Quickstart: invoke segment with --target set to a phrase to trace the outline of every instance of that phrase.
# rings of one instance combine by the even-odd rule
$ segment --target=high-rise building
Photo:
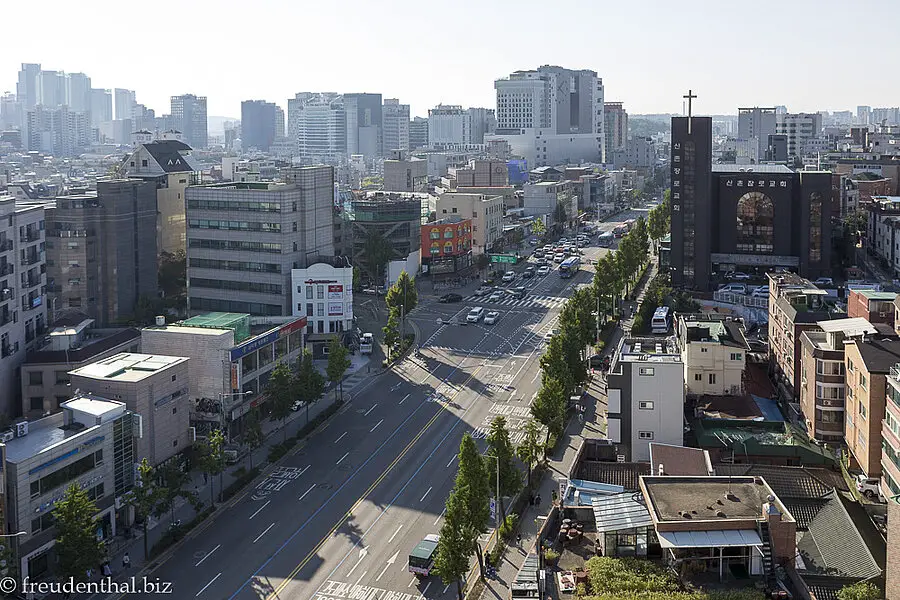
[[[315,164],[321,162],[334,162],[347,153],[347,120],[344,106],[341,96],[333,93],[324,93],[311,97],[307,97],[302,100],[289,101],[289,115],[295,131],[299,156],[304,164]]]
[[[621,102],[604,102],[605,155],[608,162],[613,160],[612,158],[616,152],[625,152],[628,138],[628,115]]]
[[[415,150],[429,146],[429,129],[428,118],[420,117],[417,116],[410,121],[409,126],[409,150]]]
[[[474,144],[483,144],[485,135],[493,134],[495,132],[497,123],[494,109],[479,107],[471,107],[467,110],[470,125],[469,130],[469,143]]]
[[[524,157],[530,165],[537,166],[567,162],[605,162],[605,129],[603,83],[595,71],[565,69],[561,67],[545,65],[535,70],[513,72],[508,78],[495,80],[497,96],[497,132],[491,139],[502,139],[508,142],[513,152]]]
[[[212,311],[248,313],[254,315],[288,316],[293,314],[291,303],[291,269],[306,268],[323,257],[334,257],[333,213],[334,207],[334,169],[329,166],[291,168],[283,174],[283,183],[264,182],[215,184],[188,187],[186,191],[187,239],[188,311],[193,314]]]
[[[157,205],[155,184],[135,179],[118,179],[97,182],[97,190],[57,198],[46,204],[48,268],[48,292],[54,318],[69,311],[78,311],[86,314],[101,326],[113,324],[133,315],[136,304],[142,296],[156,297],[157,292]]]
[[[91,121],[93,126],[96,127],[101,123],[108,122],[113,120],[113,115],[112,92],[108,89],[104,89],[92,88],[90,92],[91,98]]]
[[[276,105],[275,114],[276,112],[275,127],[275,138],[281,138],[285,137],[285,115],[284,111],[281,107]]]
[[[429,146],[433,148],[443,148],[468,144],[470,139],[470,131],[471,123],[467,111],[458,105],[446,105],[440,104],[434,108],[428,111],[428,136]]]
[[[294,98],[288,99],[287,124],[287,138],[297,141],[299,132],[299,121],[302,109],[306,103],[319,97],[319,94],[308,92],[300,92],[295,94]],[[337,94],[331,94],[333,97]]]
[[[374,158],[382,155],[382,95],[370,93],[352,93],[343,95],[343,99],[346,122],[346,151],[348,155],[361,154],[369,158]]]
[[[72,156],[81,152],[90,142],[90,125],[88,113],[71,111],[67,106],[51,107],[42,105],[38,105],[32,109],[28,110],[25,116],[25,129],[23,140],[25,145],[28,150],[43,152],[64,157]]]
[[[46,303],[43,291],[46,284],[44,242],[44,209],[40,206],[18,204],[12,196],[0,195],[0,413],[11,417],[19,413],[17,371],[26,356],[36,345],[38,336],[43,335],[47,325]]]
[[[63,105],[68,104],[67,89],[67,82],[65,73],[61,71],[41,71],[39,79],[40,88],[39,91],[39,104],[49,107],[57,107]]]
[[[247,151],[254,148],[262,152],[268,152],[276,136],[277,123],[278,119],[277,114],[278,108],[275,104],[261,100],[249,100],[241,102],[241,130],[242,150]]]
[[[764,157],[768,146],[768,136],[776,134],[776,109],[772,107],[753,107],[751,108],[738,108],[738,138],[742,140],[755,140],[757,145],[757,157]]]
[[[383,107],[383,142],[382,155],[386,157],[391,156],[392,150],[408,150],[410,145],[410,108],[408,104],[400,104],[399,99],[385,99]]]
[[[41,64],[33,64],[23,63],[19,72],[16,93],[17,97],[22,104],[25,110],[33,108],[40,103],[40,84]]]
[[[818,113],[785,113],[776,115],[775,133],[787,135],[788,157],[802,156],[804,147],[808,141],[818,137],[822,130],[822,115]]]
[[[873,108],[871,111],[871,123],[879,126],[884,125],[900,125],[900,108],[894,107],[890,108]]]
[[[870,122],[871,110],[871,106],[862,105],[857,106],[857,124],[864,125],[868,125]]]
[[[205,149],[208,145],[207,98],[202,96],[196,96],[192,94],[185,94],[171,97],[171,115],[173,119],[175,129],[183,134],[185,142],[194,149]]]
[[[70,110],[78,112],[91,112],[91,107],[92,96],[91,87],[91,78],[83,73],[71,73],[66,75],[66,93],[67,103]]]
[[[117,120],[131,119],[133,116],[134,106],[136,102],[136,93],[131,90],[116,88],[114,91],[115,111],[114,118]]]
[[[10,93],[0,94],[0,130],[9,129],[18,129],[22,127],[24,119],[23,106],[15,94]]]

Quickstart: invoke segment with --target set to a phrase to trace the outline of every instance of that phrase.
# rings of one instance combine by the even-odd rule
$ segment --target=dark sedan
[[[459,294],[453,293],[449,293],[440,297],[439,300],[440,303],[456,303],[462,301],[463,297]]]

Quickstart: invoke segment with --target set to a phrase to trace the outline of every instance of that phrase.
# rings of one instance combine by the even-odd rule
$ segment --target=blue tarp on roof
[[[784,419],[776,402],[771,399],[753,395],[750,395],[762,413],[765,420],[770,421],[784,422]]]

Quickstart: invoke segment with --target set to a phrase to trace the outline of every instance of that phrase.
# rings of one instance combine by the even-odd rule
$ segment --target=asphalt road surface
[[[410,316],[421,332],[422,355],[410,357],[389,372],[371,378],[354,390],[353,398],[332,421],[296,450],[263,483],[232,500],[222,515],[149,576],[170,583],[176,597],[221,600],[268,598],[304,600],[414,600],[452,598],[456,588],[444,584],[435,576],[419,579],[407,572],[408,553],[426,534],[439,532],[445,503],[456,473],[456,456],[462,435],[470,432],[481,444],[492,417],[505,414],[516,442],[540,381],[539,357],[547,333],[555,327],[562,303],[576,285],[591,282],[590,261],[609,251],[592,246],[585,249],[583,269],[571,279],[561,279],[555,268],[548,276],[517,280],[509,286],[526,285],[529,293],[523,301],[493,305],[481,297],[450,305],[425,300]],[[501,313],[497,324],[443,324],[464,317],[469,308],[480,304]],[[616,217],[618,223],[640,215],[634,211]]]

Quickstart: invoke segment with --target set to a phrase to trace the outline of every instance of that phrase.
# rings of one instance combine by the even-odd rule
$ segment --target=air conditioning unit
[[[15,431],[16,437],[25,437],[28,433],[28,420],[22,421],[15,424]]]
[[[11,430],[7,430],[0,432],[0,442],[7,443],[11,441],[15,438],[15,433]]]

